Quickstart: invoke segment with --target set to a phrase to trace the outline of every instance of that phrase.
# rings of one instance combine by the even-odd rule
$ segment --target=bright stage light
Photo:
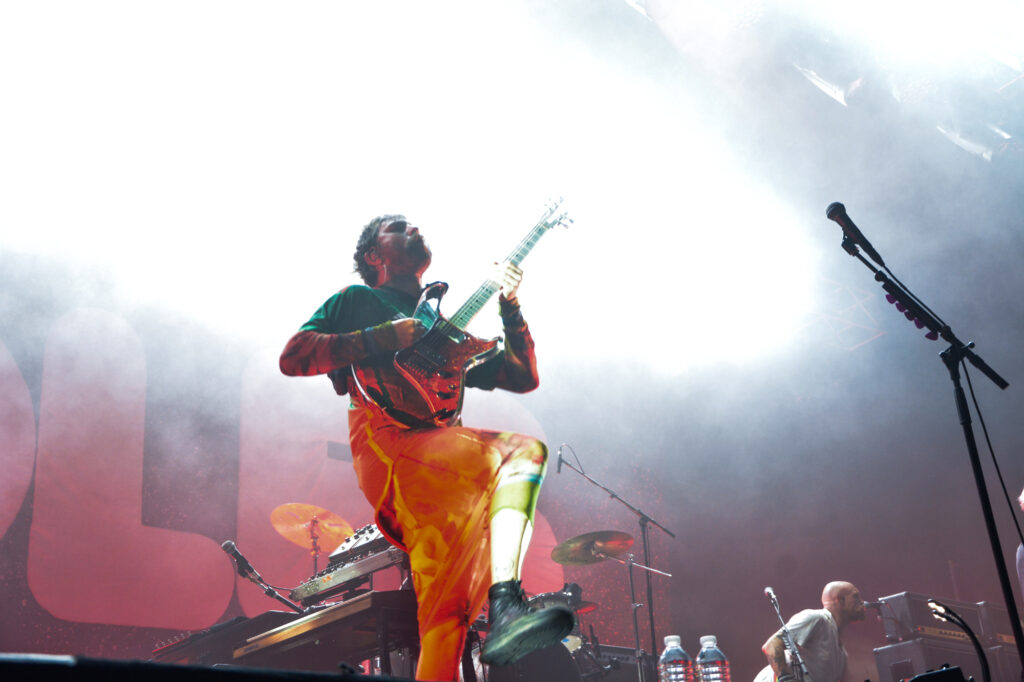
[[[783,347],[807,301],[812,270],[795,218],[749,176],[696,104],[656,74],[646,74],[539,26],[515,3],[489,8],[473,2],[360,4],[318,3],[286,12],[279,3],[180,2],[170,6],[123,2],[67,3],[59,13],[28,3],[4,9],[0,45],[6,63],[33,63],[32,69],[7,71],[3,83],[12,101],[22,102],[4,131],[5,247],[77,261],[108,272],[130,305],[169,306],[220,331],[271,345],[280,344],[332,292],[352,280],[350,254],[357,228],[379,212],[403,211],[423,227],[438,256],[428,275],[447,278],[502,256],[528,228],[548,196],[565,194],[577,224],[526,263],[531,318],[546,327],[545,358],[609,359],[636,328],[664,332],[686,360],[648,359],[675,372],[698,362],[738,361]],[[590,329],[610,308],[619,311],[608,332],[582,348],[570,345],[575,330]]]

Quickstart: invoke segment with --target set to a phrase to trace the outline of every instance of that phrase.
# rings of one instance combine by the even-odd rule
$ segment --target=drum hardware
[[[573,654],[581,673],[581,681],[594,677],[603,677],[613,670],[618,670],[621,666],[619,659],[613,658],[606,664],[602,662],[601,645],[591,625],[589,629],[590,635],[589,642],[585,642],[583,647]]]
[[[636,673],[638,662],[635,651],[632,646],[626,647],[603,644],[599,646],[585,647],[574,655],[574,659],[577,663],[582,680],[593,680],[597,682],[625,682],[636,680]],[[657,680],[656,663],[651,656],[645,655],[641,663],[644,668],[644,680]],[[596,644],[596,638],[591,641]]]
[[[300,503],[286,503],[275,508],[271,513],[270,519],[273,526],[283,537],[303,548],[308,549],[313,557],[314,574],[318,573],[318,559],[321,554],[333,552],[347,538],[353,535],[353,529],[348,522],[328,510],[312,505]]]
[[[572,655],[562,645],[556,644],[549,647],[531,652],[511,665],[498,667],[488,667],[487,682],[581,682],[580,672]]]
[[[486,633],[490,627],[486,617],[482,614],[471,624],[467,648],[476,678],[491,682],[582,682],[586,680],[604,680],[610,673],[635,664],[636,658],[634,650],[620,647],[602,647],[592,625],[588,626],[590,635],[584,635],[584,623],[578,618],[574,628],[560,644],[530,654],[511,666],[491,668],[479,662],[480,633]],[[578,583],[566,583],[560,591],[535,594],[528,597],[527,604],[532,610],[558,604],[574,611],[578,616],[595,611],[599,605],[595,602],[581,600],[582,590]],[[608,656],[611,650],[628,652],[628,656],[618,655]]]
[[[574,653],[584,645],[584,638],[582,634],[582,625],[579,615],[583,613],[590,612],[597,608],[597,604],[593,602],[585,602],[581,600],[582,589],[577,583],[566,583],[561,591],[534,595],[527,600],[528,605],[534,610],[555,605],[563,606],[573,611],[577,614],[576,624],[567,636],[562,640],[562,644],[570,653]],[[586,610],[582,609],[586,604]]]
[[[587,565],[610,559],[628,566],[632,610],[636,621],[636,611],[645,605],[636,601],[632,569],[634,566],[650,572],[670,577],[670,574],[636,562],[632,554],[626,554],[633,543],[633,537],[626,533],[617,531],[596,531],[574,537],[559,544],[551,551],[551,558],[557,563],[565,565]],[[583,602],[578,602],[569,607],[573,608]],[[625,559],[620,557],[626,555]]]
[[[617,546],[613,543],[607,548],[589,547],[593,557],[602,556],[598,561],[604,558],[612,558],[627,566],[630,588],[630,596],[632,607],[638,679],[643,682],[645,667],[643,661],[648,655],[641,649],[639,628],[638,611],[643,605],[637,601],[633,576],[633,566],[645,569],[647,606],[652,656],[657,650],[653,601],[654,601],[652,575],[657,574],[667,577],[673,577],[668,573],[651,568],[649,536],[650,525],[654,526],[675,539],[675,534],[641,510],[625,501],[619,494],[594,479],[584,472],[578,457],[568,444],[562,444],[558,450],[558,467],[565,465],[572,470],[619,502],[638,517],[643,555],[643,564],[636,562],[632,554],[628,555],[628,560],[620,560],[617,554],[623,554],[629,547],[624,548],[621,552],[616,553]],[[563,448],[568,448],[576,461],[576,465],[562,457]],[[611,538],[601,538],[602,541],[610,542]]]

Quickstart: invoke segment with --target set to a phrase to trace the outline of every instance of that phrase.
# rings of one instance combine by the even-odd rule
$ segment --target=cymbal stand
[[[607,664],[601,663],[601,652],[599,639],[594,632],[592,624],[589,628],[590,634],[589,641],[584,640],[584,644],[579,651],[586,658],[597,668],[593,671],[581,672],[581,678],[585,680],[591,677],[598,676],[602,678],[610,672],[618,668],[618,661],[613,659],[612,663]]]
[[[311,553],[314,561],[314,569],[313,574],[315,577],[318,573],[318,558],[321,553],[321,549],[318,542],[319,538],[318,529],[319,520],[314,515],[310,522]]]
[[[627,568],[630,595],[633,624],[635,649],[637,658],[637,664],[638,682],[644,682],[644,670],[641,659],[640,651],[641,651],[639,635],[638,609],[644,605],[636,601],[635,584],[633,573],[634,558],[633,554],[629,554],[626,562]]]
[[[639,521],[644,564],[634,563],[630,554],[629,574],[638,670],[641,682],[643,682],[643,658],[639,643],[639,625],[636,609],[644,605],[636,603],[633,587],[632,565],[645,569],[647,606],[649,619],[651,642],[651,655],[656,656],[658,652],[654,618],[652,572],[668,577],[672,575],[650,568],[649,525],[654,526],[673,538],[677,536],[661,524],[636,507],[626,501],[614,491],[591,477],[583,471],[582,465],[577,466],[562,457],[562,448],[567,446],[579,463],[579,459],[569,445],[563,443],[558,449],[558,471],[563,464],[589,482],[607,493],[613,499],[619,502],[637,516]],[[614,558],[622,563],[621,559],[604,555],[608,558]]]

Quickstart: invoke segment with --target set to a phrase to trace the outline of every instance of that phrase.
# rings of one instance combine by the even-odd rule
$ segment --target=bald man
[[[806,666],[811,679],[802,682],[845,682],[847,654],[841,640],[841,633],[849,623],[865,620],[865,607],[859,591],[853,584],[843,581],[832,581],[825,586],[822,593],[822,609],[808,609],[799,612],[788,621],[787,627]],[[766,641],[762,648],[769,664],[755,677],[755,682],[792,682],[802,676],[795,658],[789,660],[781,629]]]

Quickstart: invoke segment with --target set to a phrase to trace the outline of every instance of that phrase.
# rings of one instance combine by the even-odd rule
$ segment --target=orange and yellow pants
[[[519,434],[472,429],[460,426],[434,429],[403,429],[392,424],[371,407],[354,406],[349,413],[350,440],[359,486],[375,510],[378,527],[393,543],[407,550],[417,599],[420,651],[416,680],[457,680],[460,661],[469,625],[483,607],[491,581],[489,518],[501,466],[526,456],[542,468],[547,456],[546,446],[537,439]]]

